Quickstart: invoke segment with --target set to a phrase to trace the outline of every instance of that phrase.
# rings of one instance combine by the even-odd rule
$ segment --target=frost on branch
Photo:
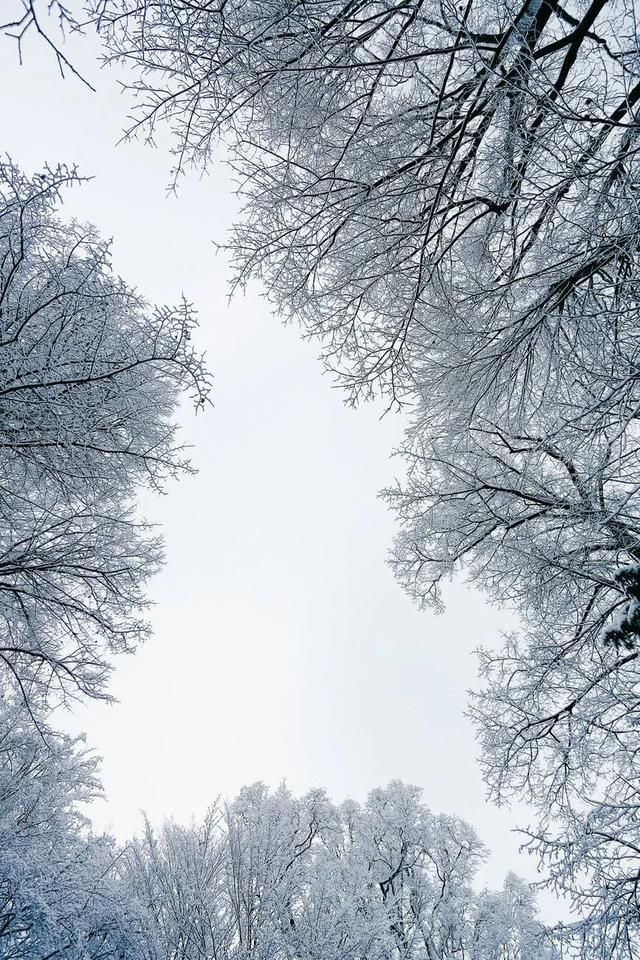
[[[617,571],[614,577],[614,581],[624,592],[628,600],[615,616],[612,623],[606,629],[603,636],[604,642],[613,645],[618,651],[621,647],[627,650],[631,650],[635,648],[640,631],[640,566],[635,564],[626,566]]]
[[[91,84],[76,68],[64,50],[65,42],[69,35],[83,33],[83,26],[79,19],[81,11],[79,4],[74,0],[67,4],[61,0],[3,0],[0,16],[0,40],[6,38],[15,44],[20,65],[25,61],[25,46],[30,39],[40,43],[53,58],[62,76],[73,75],[93,91]]]

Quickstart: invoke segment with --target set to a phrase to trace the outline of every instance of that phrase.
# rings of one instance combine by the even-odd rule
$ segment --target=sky
[[[63,215],[94,223],[113,243],[113,267],[152,302],[176,302],[183,291],[200,313],[199,341],[214,377],[213,408],[197,416],[186,406],[178,414],[198,475],[169,485],[163,498],[142,493],[140,512],[163,527],[167,565],[151,586],[153,637],[134,655],[117,659],[111,689],[118,703],[82,705],[58,721],[74,731],[85,730],[88,744],[101,755],[105,798],[91,810],[96,823],[124,839],[141,828],[141,810],[155,821],[171,816],[185,823],[219,796],[232,797],[242,785],[260,780],[275,787],[284,779],[295,793],[322,785],[334,799],[364,799],[369,790],[397,778],[421,786],[428,807],[467,818],[493,853],[479,880],[498,887],[509,869],[535,880],[536,862],[520,852],[514,826],[528,823],[528,811],[497,808],[485,800],[473,727],[464,714],[468,688],[478,687],[473,649],[498,644],[501,630],[513,627],[514,621],[457,581],[445,591],[446,613],[420,612],[397,585],[387,562],[395,521],[377,495],[403,470],[391,453],[403,434],[403,417],[370,405],[350,410],[317,361],[318,343],[303,341],[295,326],[284,326],[256,287],[228,302],[230,267],[212,244],[223,241],[238,208],[230,173],[221,161],[203,178],[197,171],[183,180],[177,195],[169,194],[168,138],[160,133],[156,146],[120,142],[129,104],[113,70],[99,69],[95,38],[71,41],[68,51],[96,88],[95,94],[73,78],[61,79],[42,43],[26,42],[22,67],[9,40],[0,40],[3,149],[28,172],[59,161],[76,164],[92,180],[67,195]],[[542,897],[544,914],[552,919],[558,909],[550,895]]]

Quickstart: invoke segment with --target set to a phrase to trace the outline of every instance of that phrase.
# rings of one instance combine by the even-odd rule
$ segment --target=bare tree
[[[143,585],[162,560],[161,542],[136,516],[133,497],[141,484],[160,488],[166,478],[191,469],[180,448],[173,414],[179,397],[187,393],[199,407],[206,402],[209,383],[204,367],[190,340],[196,321],[190,305],[154,309],[110,271],[108,247],[89,226],[64,223],[55,216],[62,189],[80,181],[76,171],[58,168],[27,179],[9,161],[0,164],[0,549],[0,662],[28,699],[34,686],[48,690],[53,697],[76,693],[104,696],[109,652],[133,649],[148,632],[141,613],[145,605]]]

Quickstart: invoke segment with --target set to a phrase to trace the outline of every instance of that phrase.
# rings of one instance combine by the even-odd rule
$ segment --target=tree
[[[481,728],[488,782],[497,798],[524,791],[539,807],[541,821],[533,842],[551,868],[551,878],[587,912],[583,921],[567,933],[601,956],[638,956],[638,859],[637,660],[640,629],[636,585],[640,555],[638,236],[640,70],[636,10],[629,0],[563,4],[553,0],[468,0],[461,4],[428,0],[231,0],[218,4],[165,0],[136,3],[99,4],[99,22],[111,59],[133,69],[138,113],[130,133],[152,137],[157,123],[168,122],[175,135],[175,176],[190,162],[208,163],[218,137],[228,144],[247,206],[230,242],[238,283],[261,276],[277,308],[320,339],[326,364],[345,385],[352,403],[377,391],[410,409],[410,425],[403,451],[408,468],[407,482],[388,494],[401,520],[394,561],[400,579],[419,602],[439,604],[442,579],[462,569],[493,596],[522,615],[525,638],[508,639],[502,653],[482,655],[487,684],[472,708]]]
[[[147,824],[144,837],[131,845],[123,872],[141,915],[146,916],[144,957],[150,960],[255,957],[337,960],[348,957],[448,960],[551,960],[555,956],[544,927],[536,920],[532,891],[516,878],[508,878],[504,892],[474,894],[470,882],[485,852],[471,828],[456,818],[432,815],[420,802],[419,791],[396,782],[373,792],[364,807],[350,802],[336,808],[320,790],[297,800],[283,787],[271,794],[260,784],[244,789],[230,805],[211,807],[202,824],[183,827],[167,822],[158,834]]]
[[[162,561],[161,543],[151,529],[136,517],[134,496],[142,484],[160,489],[165,479],[190,469],[178,442],[174,411],[179,398],[186,394],[199,406],[206,404],[209,384],[202,361],[189,342],[196,320],[189,304],[153,309],[110,270],[108,248],[91,227],[61,221],[56,214],[63,190],[81,181],[74,169],[55,168],[28,179],[7,160],[0,164],[0,447],[0,663],[27,700],[46,693],[45,700],[80,694],[105,697],[110,652],[132,649],[146,636],[144,583]]]
[[[550,360],[550,390],[562,356],[623,315],[622,303],[636,316],[633,270],[636,231],[634,109],[640,95],[640,81],[633,57],[635,26],[633,5],[625,0],[596,0],[573,11],[554,2],[470,0],[461,6],[416,0],[315,0],[207,3],[168,0],[144,3],[98,4],[110,57],[137,70],[138,129],[152,136],[155,125],[165,119],[176,133],[176,174],[190,161],[207,161],[219,135],[230,141],[248,206],[232,242],[240,279],[254,272],[264,276],[275,301],[324,338],[326,361],[341,373],[356,396],[378,380],[396,396],[427,382],[470,366],[478,396],[494,411],[496,394],[521,394]]]
[[[472,713],[480,726],[485,777],[496,800],[524,795],[540,811],[541,826],[532,832],[531,845],[545,860],[552,881],[589,918],[575,932],[608,956],[628,956],[640,928],[636,880],[640,867],[638,835],[637,685],[638,679],[637,564],[618,565],[636,557],[638,538],[638,450],[632,433],[608,438],[604,430],[570,446],[565,437],[542,441],[532,430],[515,436],[488,424],[454,443],[449,436],[433,440],[425,453],[417,434],[406,487],[389,493],[403,523],[396,544],[397,571],[411,592],[439,602],[441,580],[464,563],[469,576],[479,582],[496,601],[512,603],[522,612],[526,636],[510,636],[500,652],[481,651],[481,668],[487,687],[473,699]]]
[[[133,960],[130,949],[136,929],[135,918],[128,909],[126,893],[116,876],[118,853],[110,837],[93,835],[81,808],[100,793],[95,760],[83,747],[82,742],[53,732],[46,721],[46,708],[42,705],[39,724],[36,728],[25,702],[4,689],[0,697],[0,953],[5,960],[41,960],[54,957],[63,960]]]
[[[111,837],[92,833],[85,810],[101,793],[97,759],[85,749],[83,741],[53,732],[45,703],[39,706],[37,724],[23,699],[5,688],[0,698],[0,955],[7,960],[234,960],[241,958],[340,960],[349,957],[381,960],[556,960],[549,933],[537,919],[532,889],[510,874],[502,892],[473,891],[474,874],[487,853],[470,826],[454,817],[433,814],[420,802],[420,790],[395,782],[372,792],[366,803],[333,804],[320,789],[296,799],[284,786],[271,793],[261,783],[244,788],[230,804],[214,803],[200,822],[183,827],[169,820],[157,832],[146,820],[143,836],[119,848]]]
[[[215,807],[206,813],[202,823],[184,829],[171,821],[163,825],[158,835],[146,819],[143,836],[129,843],[122,859],[124,882],[130,905],[140,919],[137,960],[159,960],[170,957],[176,960],[226,957],[233,937],[233,924],[225,909],[225,860],[219,832],[220,813]]]
[[[516,956],[521,960],[531,960],[539,954],[540,927],[535,915],[534,904],[530,888],[518,877],[511,873],[505,879],[503,890],[496,892],[486,890],[481,893],[477,902],[473,941],[475,953],[471,955],[493,960],[502,960],[506,957]]]

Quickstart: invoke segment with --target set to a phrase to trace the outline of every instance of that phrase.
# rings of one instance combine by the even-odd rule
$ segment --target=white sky
[[[117,661],[112,688],[120,703],[79,708],[68,724],[87,733],[88,743],[102,755],[107,802],[94,808],[95,819],[123,838],[139,828],[141,809],[155,819],[170,815],[186,820],[218,795],[232,796],[241,785],[260,779],[273,786],[284,778],[295,792],[323,785],[334,798],[364,798],[369,790],[396,777],[422,786],[428,806],[468,818],[494,853],[480,879],[498,886],[508,868],[534,879],[535,862],[520,853],[512,828],[527,818],[488,805],[478,769],[473,728],[463,714],[467,689],[476,683],[473,648],[496,643],[507,620],[459,584],[449,588],[445,615],[419,613],[395,582],[385,561],[395,524],[376,494],[402,467],[388,457],[402,431],[402,419],[368,407],[355,411],[346,408],[316,359],[317,343],[303,343],[295,327],[284,328],[256,292],[227,304],[229,272],[223,257],[215,257],[211,242],[223,240],[236,206],[227,170],[217,166],[206,179],[185,179],[177,197],[166,197],[169,163],[165,141],[156,152],[141,144],[117,145],[128,106],[112,72],[97,69],[93,39],[69,47],[99,90],[94,95],[74,79],[61,80],[44,48],[27,44],[22,69],[8,40],[0,44],[3,149],[30,173],[46,161],[75,163],[95,180],[68,195],[64,213],[94,222],[105,236],[112,236],[115,268],[151,300],[175,302],[183,290],[201,312],[200,342],[214,376],[214,408],[196,418],[186,408],[182,417],[199,475],[171,485],[165,498],[144,500],[144,514],[162,524],[167,547],[167,566],[152,585],[154,637],[134,656]],[[555,915],[552,897],[544,896],[545,915]]]

